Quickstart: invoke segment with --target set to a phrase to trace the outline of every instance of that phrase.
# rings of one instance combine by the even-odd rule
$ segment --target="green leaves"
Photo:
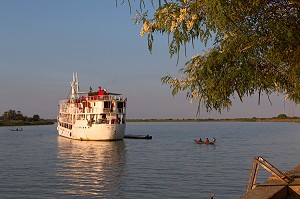
[[[224,109],[229,109],[231,105],[231,99],[237,95],[242,101],[244,97],[256,94],[277,92],[296,102],[300,102],[300,24],[299,15],[300,5],[298,0],[252,0],[248,1],[226,0],[177,0],[167,1],[159,1],[159,5],[154,15],[149,18],[146,12],[138,17],[137,21],[143,22],[141,35],[148,34],[148,47],[151,53],[154,40],[153,33],[168,33],[170,55],[179,54],[183,46],[184,50],[187,44],[199,40],[205,43],[214,36],[215,43],[211,50],[201,55],[193,57],[180,71],[182,76],[175,78],[168,75],[162,78],[162,83],[170,85],[173,95],[185,90],[190,101],[199,100],[198,114],[200,109],[200,104],[204,104],[206,111],[216,110],[220,112]]]

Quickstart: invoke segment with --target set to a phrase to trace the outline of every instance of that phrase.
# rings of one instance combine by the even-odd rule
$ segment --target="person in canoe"
[[[205,143],[205,144],[209,144],[210,143],[208,138],[206,138]]]
[[[213,136],[212,143],[215,144],[216,140],[215,136],[214,138]]]
[[[201,142],[203,142],[201,138],[201,136],[198,141]]]

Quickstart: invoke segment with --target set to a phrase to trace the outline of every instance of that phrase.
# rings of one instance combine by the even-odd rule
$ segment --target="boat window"
[[[109,101],[105,101],[104,104],[104,108],[110,108],[111,106],[111,102]]]
[[[117,103],[117,107],[119,108],[123,108],[124,103],[120,101]]]
[[[96,122],[96,124],[107,124],[110,122],[106,119],[98,119]]]

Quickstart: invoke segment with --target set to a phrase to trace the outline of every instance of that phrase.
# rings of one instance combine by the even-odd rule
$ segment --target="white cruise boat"
[[[123,140],[126,124],[126,106],[127,98],[123,99],[121,94],[111,93],[107,92],[99,87],[97,92],[80,92],[78,79],[77,74],[73,74],[73,80],[71,83],[71,94],[69,98],[60,100],[59,107],[58,124],[57,129],[60,136],[78,140]]]

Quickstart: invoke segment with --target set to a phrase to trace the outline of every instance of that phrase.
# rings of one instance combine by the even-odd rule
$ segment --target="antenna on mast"
[[[71,91],[72,91],[71,95],[71,99],[77,99],[78,97],[77,93],[78,93],[79,88],[79,84],[78,80],[77,73],[73,73],[73,78],[71,83],[70,81],[71,85]]]
[[[79,90],[79,85],[77,72],[75,73],[76,77],[76,91],[78,94]],[[77,95],[77,97],[78,97],[78,96]]]

